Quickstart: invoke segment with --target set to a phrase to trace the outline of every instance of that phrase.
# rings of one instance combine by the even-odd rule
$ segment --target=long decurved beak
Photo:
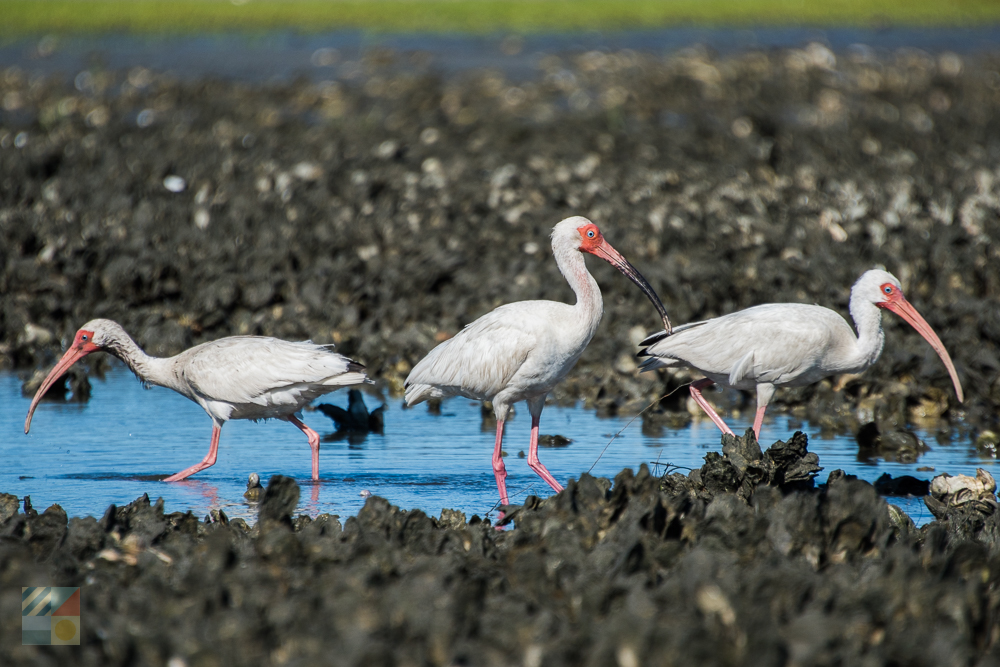
[[[27,415],[24,427],[25,435],[29,432],[31,421],[36,407],[51,386],[78,360],[101,348],[91,343],[71,347],[63,356],[46,377],[34,396]]]
[[[904,319],[922,335],[937,353],[945,365],[951,377],[959,401],[964,403],[964,394],[957,373],[950,356],[939,338],[927,322],[905,298],[900,298],[894,301],[877,304],[895,313]]]
[[[606,260],[631,280],[644,292],[656,309],[661,317],[665,330],[668,335],[673,331],[666,310],[657,294],[641,274],[617,251],[604,239],[601,244],[594,249],[592,253]]]

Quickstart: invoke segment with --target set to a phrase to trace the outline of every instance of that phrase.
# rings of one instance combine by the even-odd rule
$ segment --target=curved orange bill
[[[904,319],[922,335],[937,353],[945,365],[951,377],[959,401],[964,402],[964,394],[957,373],[950,356],[939,338],[927,322],[904,297],[894,301],[877,304],[890,310]]]
[[[74,363],[88,354],[101,348],[91,343],[72,346],[49,373],[34,396],[27,415],[24,428],[25,434],[29,432],[32,416],[39,402],[49,389]]]
[[[631,280],[645,293],[660,315],[666,332],[670,335],[672,328],[666,310],[657,294],[640,273],[619,253],[605,240],[592,252],[610,263]]]

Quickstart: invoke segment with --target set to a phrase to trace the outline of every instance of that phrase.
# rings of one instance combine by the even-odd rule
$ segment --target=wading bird
[[[216,463],[221,426],[230,419],[280,419],[290,422],[306,434],[312,451],[312,480],[318,480],[319,435],[299,420],[294,414],[315,399],[340,387],[367,381],[363,366],[323,346],[308,342],[291,342],[262,336],[232,336],[195,346],[173,357],[159,358],[146,354],[118,323],[104,319],[94,319],[78,330],[70,347],[46,378],[34,396],[25,421],[25,434],[29,431],[33,413],[49,387],[78,360],[92,352],[105,351],[121,359],[144,384],[169,388],[199,404],[214,421],[210,450],[200,463],[168,477],[163,481],[180,481]]]
[[[563,488],[538,459],[538,426],[546,395],[572,368],[594,335],[603,314],[603,302],[598,284],[587,270],[582,253],[590,253],[607,261],[638,285],[652,302],[661,316],[665,329],[671,329],[666,311],[655,292],[634,267],[605,240],[597,226],[584,217],[571,217],[557,224],[552,231],[552,249],[558,267],[578,298],[575,305],[543,300],[525,301],[504,305],[470,323],[452,338],[438,345],[412,369],[406,381],[405,401],[409,406],[431,398],[440,398],[458,395],[477,400],[491,400],[498,423],[492,464],[502,504],[509,504],[505,483],[506,472],[501,453],[504,425],[513,403],[526,399],[532,419],[528,465],[557,492]]]
[[[709,320],[687,324],[649,336],[640,344],[644,349],[637,356],[650,357],[639,366],[644,371],[658,368],[687,367],[698,371],[707,377],[691,383],[690,392],[693,398],[724,433],[733,433],[701,394],[701,389],[716,383],[742,390],[756,390],[757,408],[753,429],[758,438],[765,410],[777,386],[806,386],[834,374],[859,373],[873,364],[880,356],[884,343],[880,309],[888,309],[903,318],[927,340],[943,361],[950,375],[960,402],[964,400],[962,388],[950,356],[930,326],[906,299],[897,279],[885,270],[868,270],[852,287],[849,309],[858,331],[857,336],[842,316],[826,307],[803,304],[765,304]]]

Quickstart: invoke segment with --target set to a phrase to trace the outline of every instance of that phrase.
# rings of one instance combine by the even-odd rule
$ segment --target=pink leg
[[[221,424],[217,422],[213,424],[213,429],[210,450],[204,459],[199,463],[164,479],[165,482],[170,482],[181,481],[198,472],[215,464],[217,457],[219,440],[221,432]]]
[[[297,427],[307,436],[312,452],[312,480],[318,481],[320,438],[318,433],[311,429],[293,415],[288,417],[288,421]]]
[[[502,504],[508,505],[509,503],[505,482],[507,474],[502,457],[502,444],[504,425],[504,420],[498,420],[494,454],[493,453],[492,464]]]
[[[532,425],[528,459],[528,465],[551,486],[557,493],[562,491],[563,487],[559,484],[547,469],[539,460],[537,451],[538,447],[538,432],[540,416],[532,415]]]
[[[756,437],[759,443],[759,437],[766,406],[762,406],[757,408],[753,429]]]
[[[710,418],[720,429],[724,433],[734,435],[732,431],[704,398],[701,393],[701,389],[712,385],[714,382],[708,378],[704,378],[694,382],[690,386],[690,393],[696,402],[706,413]]]

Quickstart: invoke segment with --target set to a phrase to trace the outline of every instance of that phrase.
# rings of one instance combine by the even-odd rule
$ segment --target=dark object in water
[[[348,392],[348,409],[329,404],[321,404],[316,406],[318,410],[333,420],[336,425],[337,433],[358,432],[384,434],[384,404],[370,412],[365,404],[362,394],[359,390],[353,389]]]
[[[909,475],[903,475],[895,478],[886,472],[876,480],[873,485],[878,493],[883,496],[925,496],[929,493],[930,483],[928,480],[922,480]]]
[[[540,435],[538,439],[538,445],[541,447],[558,448],[565,447],[572,443],[574,440],[561,435]]]
[[[256,473],[251,473],[248,478],[247,489],[243,495],[249,502],[256,502],[260,501],[263,495],[264,489],[260,481],[259,475]]]
[[[896,461],[902,463],[911,463],[916,462],[919,456],[930,449],[924,442],[911,432],[899,429],[887,429],[883,431],[876,422],[869,422],[862,426],[856,437],[859,447],[858,456],[859,460],[867,460],[873,458],[882,458],[887,461]]]

